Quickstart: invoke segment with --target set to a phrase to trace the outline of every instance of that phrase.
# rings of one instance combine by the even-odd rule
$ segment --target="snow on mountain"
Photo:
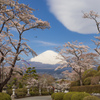
[[[52,65],[59,64],[61,60],[57,58],[61,58],[60,55],[57,55],[59,54],[51,50],[48,50],[44,52],[35,57],[30,59],[31,62],[39,62],[45,64],[51,64]]]

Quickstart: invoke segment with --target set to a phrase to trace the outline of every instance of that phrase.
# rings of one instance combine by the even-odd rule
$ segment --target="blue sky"
[[[90,0],[83,0],[85,1],[77,0],[19,0],[20,3],[29,4],[29,6],[35,9],[36,9],[36,11],[32,13],[40,19],[44,20],[42,21],[47,21],[49,22],[51,27],[50,29],[40,30],[41,29],[31,30],[27,31],[24,35],[29,40],[28,45],[38,54],[39,54],[46,51],[47,50],[51,50],[55,51],[55,47],[61,46],[65,44],[67,42],[71,42],[77,40],[80,42],[83,42],[84,45],[88,45],[91,49],[92,52],[95,46],[91,39],[94,39],[94,36],[98,36],[96,29],[95,23],[91,20],[86,19],[82,18],[83,14],[82,15],[82,11],[87,12],[88,12],[91,10],[93,10],[97,12],[100,12],[99,6],[100,2],[99,0],[92,1]],[[29,56],[24,56],[25,59],[31,59],[32,57],[32,55],[30,53]],[[91,1],[91,6],[90,4]]]

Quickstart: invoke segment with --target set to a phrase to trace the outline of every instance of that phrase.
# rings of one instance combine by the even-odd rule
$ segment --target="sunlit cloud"
[[[32,42],[38,43],[42,46],[58,46],[60,45],[55,43],[49,42],[38,40]]]
[[[47,0],[47,4],[49,5],[50,12],[53,13],[56,18],[68,29],[72,31],[84,34],[98,33],[97,32],[96,26],[94,21],[87,19],[85,19],[81,16],[83,16],[83,13],[81,12],[85,12],[87,13],[92,10],[96,12],[100,13],[100,0]]]

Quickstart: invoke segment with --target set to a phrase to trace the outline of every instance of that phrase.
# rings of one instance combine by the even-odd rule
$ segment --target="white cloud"
[[[100,0],[47,0],[47,4],[49,5],[50,9],[50,10],[61,23],[68,29],[72,31],[84,34],[97,33],[97,31],[96,26],[94,21],[87,19],[82,18],[83,14],[82,11],[87,12],[87,13],[92,10],[99,13],[100,15]]]
[[[11,28],[12,31],[17,32],[17,29],[15,28]]]
[[[32,42],[40,43],[42,46],[59,46],[59,45],[54,43],[48,42],[37,40],[35,41]]]

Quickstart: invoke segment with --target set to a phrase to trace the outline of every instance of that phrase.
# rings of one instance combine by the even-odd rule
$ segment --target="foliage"
[[[94,96],[86,96],[88,97],[84,97],[83,100],[100,100],[98,97]]]
[[[35,92],[31,91],[29,92],[31,96],[35,96]]]
[[[91,83],[91,77],[88,77],[84,79],[83,84],[84,85],[90,85]]]
[[[11,97],[12,93],[12,89],[7,89],[7,95],[8,93]]]
[[[5,93],[0,93],[0,100],[11,100],[11,99],[10,95],[9,95]]]
[[[83,92],[80,92],[73,94],[71,98],[71,100],[83,100],[84,97],[89,96],[90,96],[90,94]]]
[[[56,93],[53,93],[51,96],[52,100],[54,100]]]
[[[95,76],[91,78],[91,85],[95,85],[99,84],[100,78],[100,76]]]
[[[27,93],[27,89],[25,88],[19,88],[21,89],[16,89],[15,93],[16,93],[17,98],[24,97],[25,97]]]
[[[44,95],[50,95],[50,93],[46,91],[45,91],[40,94]]]
[[[54,99],[55,100],[63,100],[63,95],[64,97],[65,93],[59,92],[55,94]]]
[[[78,92],[69,92],[65,94],[63,98],[63,100],[71,100],[72,95]]]
[[[27,78],[32,77],[37,78],[37,76],[36,72],[35,67],[30,68],[32,67],[28,67],[26,71],[26,73],[25,73],[23,78]]]
[[[94,75],[95,76],[100,76],[100,70]]]
[[[38,96],[39,95],[39,91],[30,91],[30,95],[33,96]]]
[[[82,78],[83,76],[83,80],[84,79],[88,77],[92,77],[98,72],[92,68],[87,70],[83,73]]]
[[[78,80],[76,81],[71,82],[70,86],[72,87],[73,86],[80,86],[80,81]]]
[[[23,88],[23,85],[20,81],[19,84],[19,88]]]
[[[97,71],[100,71],[100,64],[97,69]]]
[[[83,86],[78,86],[72,87],[68,90],[72,92],[74,91],[77,92],[81,92],[94,93],[100,93],[100,85],[87,85]]]
[[[37,87],[34,87],[30,88],[30,91],[39,91],[39,88]]]

